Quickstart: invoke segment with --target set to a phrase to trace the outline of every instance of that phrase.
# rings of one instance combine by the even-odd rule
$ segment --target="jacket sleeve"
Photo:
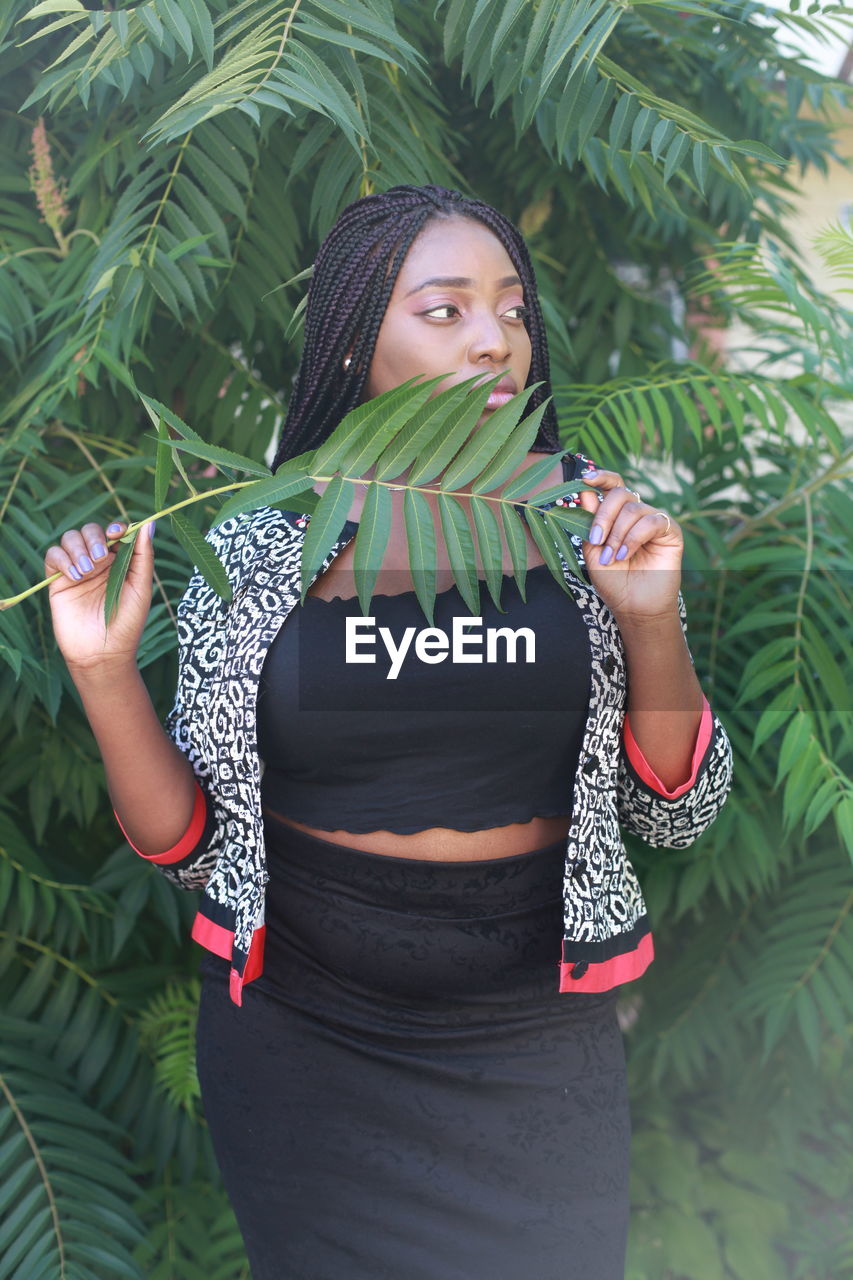
[[[204,708],[209,680],[216,670],[220,659],[229,606],[207,583],[197,569],[191,577],[177,610],[178,652],[178,673],[175,701],[164,723],[165,731],[191,763],[196,781],[195,807],[187,830],[172,849],[154,855],[139,854],[157,866],[167,879],[187,890],[204,888],[216,864],[227,815],[210,788],[210,770],[200,734],[200,711]],[[234,522],[230,521],[209,531],[206,537],[216,554],[225,559]]]
[[[620,823],[653,847],[686,848],[712,823],[723,806],[732,783],[732,749],[724,727],[705,699],[692,757],[690,775],[682,784],[673,789],[667,789],[648,764],[633,736],[628,716],[624,721],[617,784],[617,804]],[[679,592],[678,604],[682,627],[686,640],[686,616],[683,598]]]

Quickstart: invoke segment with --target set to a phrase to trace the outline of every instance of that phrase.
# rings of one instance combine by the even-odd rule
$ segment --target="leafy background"
[[[655,929],[657,964],[619,998],[629,1058],[634,1132],[629,1280],[836,1280],[853,1275],[849,1037],[853,1002],[851,720],[849,704],[851,313],[811,283],[789,230],[792,198],[803,176],[837,159],[838,120],[851,110],[849,91],[781,53],[780,37],[850,21],[838,4],[772,11],[760,4],[585,0],[242,0],[160,0],[87,8],[76,0],[7,0],[0,16],[0,576],[6,596],[41,578],[43,552],[69,525],[151,512],[155,454],[138,389],[168,406],[209,440],[257,458],[269,457],[298,360],[305,268],[343,204],[399,182],[437,182],[476,192],[518,221],[531,243],[550,330],[562,442],[643,481],[680,519],[687,535],[686,589],[697,668],[736,748],[736,788],[717,824],[685,853],[631,846]],[[118,841],[92,739],[53,641],[43,595],[0,614],[0,897],[0,969],[6,994],[0,1053],[0,1278],[238,1280],[249,1273],[211,1153],[192,1058],[199,950],[187,940],[194,904]],[[156,596],[140,659],[154,700],[165,715],[174,683],[174,611],[191,566],[169,531],[158,543]],[[706,340],[712,329],[738,322],[749,354],[734,373]],[[828,266],[851,284],[851,232],[835,225],[821,241]],[[216,520],[214,499],[190,509],[199,529]],[[203,464],[187,463],[188,482],[211,487]]]

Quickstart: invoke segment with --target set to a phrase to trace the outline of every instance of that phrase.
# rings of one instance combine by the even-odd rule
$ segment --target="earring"
[[[348,371],[350,367],[352,358],[351,356],[347,356],[343,362],[343,367],[345,371]]]

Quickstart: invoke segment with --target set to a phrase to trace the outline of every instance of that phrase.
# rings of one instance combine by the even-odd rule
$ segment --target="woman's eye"
[[[432,316],[439,312],[446,312],[459,313],[459,308],[454,304],[440,304],[440,305],[430,309],[423,314]],[[522,304],[516,304],[516,306],[510,308],[506,314],[513,312],[519,313],[510,318],[518,320],[523,320],[527,318],[528,314],[528,310],[526,306]],[[437,317],[444,319],[453,318],[449,315],[446,315]]]
[[[430,315],[430,316],[439,311],[449,311],[458,312],[458,307],[454,304],[441,304],[441,305],[431,309],[423,314]],[[451,318],[446,316],[438,318]]]

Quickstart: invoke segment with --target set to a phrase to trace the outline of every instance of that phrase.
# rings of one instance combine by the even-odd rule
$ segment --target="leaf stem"
[[[159,202],[153,218],[149,225],[142,246],[138,252],[141,259],[144,255],[152,234],[159,221],[164,210],[185,154],[188,145],[194,132],[191,128],[182,141],[171,170],[165,190]]]
[[[121,537],[109,539],[110,542],[123,541],[137,532],[144,525],[203,499],[250,485],[257,481],[244,481],[223,486],[194,495],[129,525]],[[61,570],[53,574],[15,596],[0,599],[0,611],[12,607],[57,580],[61,575]]]
[[[794,632],[794,655],[797,666],[794,672],[794,684],[801,685],[800,668],[802,657],[802,639],[803,615],[807,584],[813,558],[814,546],[814,537],[813,520],[810,496],[807,492],[804,496],[804,504],[806,519],[806,553],[797,597]]]
[[[301,0],[295,0],[289,11],[282,33],[279,46],[274,56],[272,63],[265,73],[259,84],[254,87],[247,100],[251,100],[252,95],[265,84],[281,60],[292,25],[301,4]]]
[[[23,1133],[32,1152],[49,1204],[59,1258],[59,1280],[65,1280],[66,1272],[64,1243],[56,1199],[48,1172],[37,1142],[31,1128],[4,1078],[0,1074],[0,1089],[6,1098],[7,1102]]]
[[[11,481],[3,502],[0,506],[0,523],[1,525],[7,510],[27,463],[30,459],[26,453],[22,453],[20,462]]]
[[[256,480],[235,482],[193,495],[130,524],[120,537],[108,540],[112,542],[125,541],[136,533],[142,526],[202,500],[251,486],[260,482]],[[393,490],[410,490],[423,493],[445,494],[451,497],[459,497],[457,493],[429,486],[391,484],[387,481],[365,479],[361,477],[341,476],[350,483],[366,485],[374,483]],[[61,577],[61,570],[14,596],[0,599],[0,611],[13,607]],[[493,503],[514,507],[525,503],[525,499],[509,499],[481,494],[470,494],[462,493],[461,496],[474,496]],[[317,482],[329,482],[335,477],[306,473],[305,479]],[[73,433],[65,432],[73,437]]]
[[[28,937],[19,935],[15,940],[22,945],[33,949],[42,954],[51,958],[56,962],[69,970],[98,993],[102,999],[115,1008],[119,1005],[118,999],[101,984],[96,978],[57,950]],[[0,933],[0,938],[11,938],[16,936],[4,931]],[[130,1022],[126,1015],[124,1020]]]
[[[808,967],[794,983],[786,993],[789,998],[806,986],[831,949],[833,941],[841,928],[846,917],[853,908],[853,892],[847,898],[833,923],[821,948]]]
[[[724,539],[729,550],[752,533],[760,525],[775,518],[786,510],[819,491],[826,484],[849,478],[851,471],[845,469],[853,459],[853,449],[852,448],[804,484],[766,506],[754,516],[745,520]]]

